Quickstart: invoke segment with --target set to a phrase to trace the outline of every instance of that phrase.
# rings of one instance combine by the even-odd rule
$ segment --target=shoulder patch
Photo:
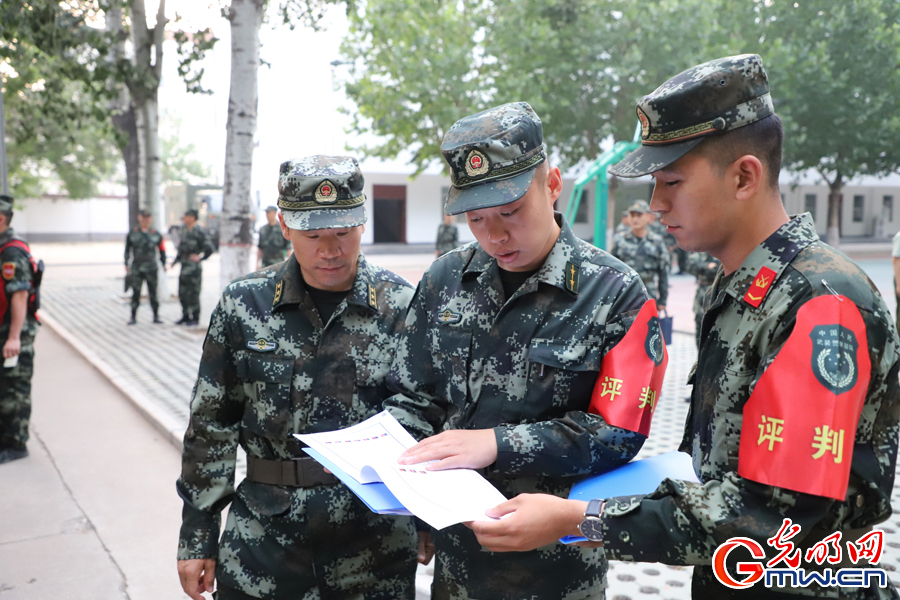
[[[857,306],[845,296],[824,295],[814,298],[799,308],[793,331],[775,359],[761,376],[744,408],[739,450],[738,474],[753,481],[814,495],[843,500],[847,490],[856,431],[870,379],[871,368],[865,324]]]
[[[774,281],[776,273],[767,267],[761,267],[744,297],[743,300],[755,308],[759,307]]]
[[[13,279],[15,275],[16,269],[16,264],[13,262],[4,262],[2,265],[2,276],[5,280],[9,281]]]
[[[565,288],[570,292],[574,294],[578,294],[580,274],[580,267],[568,260],[565,267]]]

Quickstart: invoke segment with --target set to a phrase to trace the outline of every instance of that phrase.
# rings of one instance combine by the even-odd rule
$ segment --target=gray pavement
[[[130,528],[114,534],[122,537],[122,544],[96,555],[98,569],[80,569],[86,581],[115,581],[115,573],[106,574],[103,560],[119,565],[119,580],[127,580],[127,554],[140,549],[136,536],[133,550],[128,548],[128,535],[152,532],[169,540],[164,554],[169,562],[142,565],[162,581],[174,577],[174,554],[180,511],[173,484],[179,468],[177,452],[188,420],[189,400],[201,353],[204,327],[185,328],[171,324],[180,317],[180,307],[173,295],[162,298],[161,315],[166,324],[154,325],[145,299],[135,326],[125,326],[129,316],[128,297],[122,293],[122,243],[88,243],[84,244],[34,244],[33,252],[47,263],[42,310],[47,325],[38,341],[56,339],[47,329],[54,330],[94,366],[118,390],[117,401],[128,400],[139,413],[157,430],[157,439],[169,442],[168,454],[155,448],[139,467],[135,463],[123,479],[137,479],[133,472],[167,473],[164,485],[136,493],[98,478],[97,488],[106,495],[107,508],[114,513],[117,506],[154,502],[170,508],[130,523]],[[664,388],[653,424],[651,435],[641,452],[642,458],[678,448],[690,393],[684,381],[696,358],[691,307],[695,288],[692,276],[678,275],[670,279],[669,314],[675,317],[675,336],[669,348],[670,360]],[[688,599],[691,569],[654,564],[612,562],[607,597],[613,600],[647,598]],[[35,386],[35,430],[39,437],[42,427],[61,429],[80,427],[88,415],[66,420],[66,412],[40,408],[54,406],[66,393],[91,397],[95,384],[75,389],[69,383],[66,392]],[[7,598],[4,552],[15,539],[39,538],[45,535],[24,500],[9,507],[0,493],[0,513],[5,521],[12,514],[22,531],[10,542],[0,526],[0,600]],[[103,460],[77,446],[59,446],[67,460],[57,460],[57,478],[65,482],[70,468],[74,474],[94,471],[101,474],[115,450],[108,452]],[[415,283],[433,259],[431,253],[370,254],[373,262],[396,272]],[[888,247],[861,246],[860,262],[883,292],[890,293],[892,286]],[[205,263],[202,299],[201,325],[206,323],[219,295],[217,254]],[[895,517],[882,525],[887,534],[884,564],[894,577],[900,567],[900,518]],[[30,458],[0,468],[0,489],[7,489],[3,479],[11,473],[28,480],[38,477],[41,456],[40,447]],[[36,380],[48,379],[66,385],[67,379],[47,362],[50,351],[38,348]],[[420,598],[427,598],[428,570],[420,570]],[[170,271],[166,280],[170,292],[177,290],[177,271]],[[132,595],[126,587],[126,598],[140,598],[136,590]],[[139,428],[130,422],[113,427]],[[900,501],[896,486],[893,502]],[[893,309],[893,294],[886,296]],[[174,453],[174,468],[167,462]],[[99,599],[118,595],[93,595]],[[71,513],[77,518],[77,502]],[[18,597],[41,598],[30,594]],[[138,493],[137,499],[127,494]]]

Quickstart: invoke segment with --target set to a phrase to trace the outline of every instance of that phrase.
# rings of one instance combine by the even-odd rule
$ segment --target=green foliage
[[[71,197],[82,198],[93,195],[99,182],[109,177],[115,169],[116,135],[109,124],[107,106],[110,96],[104,81],[112,74],[109,65],[95,60],[105,47],[103,33],[87,24],[98,15],[86,4],[71,1],[64,9],[58,2],[2,2],[0,8],[0,61],[3,65],[3,81],[10,182],[11,192],[18,197],[36,196],[48,189],[47,181],[57,177]]]
[[[191,33],[180,30],[174,31],[174,38],[177,43],[178,65],[178,73],[182,78],[189,93],[196,93],[208,95],[213,94],[212,90],[202,87],[202,79],[205,69],[196,65],[204,59],[208,51],[212,50],[219,39],[213,36],[211,29],[207,28]]]
[[[527,100],[542,118],[547,145],[568,165],[598,156],[600,141],[611,134],[619,140],[632,138],[636,122],[634,108],[638,99],[675,74],[691,66],[716,57],[749,52],[761,53],[770,77],[777,110],[786,123],[785,165],[794,170],[813,168],[834,175],[881,174],[897,170],[900,157],[900,4],[894,0],[853,0],[837,3],[824,0],[773,1],[752,0],[458,0],[368,0],[363,8],[349,12],[351,28],[341,49],[353,66],[345,90],[357,106],[351,130],[376,141],[353,148],[363,155],[390,159],[410,150],[417,172],[440,160],[439,144],[445,130],[460,117],[502,102]]]

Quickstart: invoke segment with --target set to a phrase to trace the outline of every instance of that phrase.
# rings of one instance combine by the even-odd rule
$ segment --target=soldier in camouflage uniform
[[[652,214],[646,201],[638,200],[629,207],[630,228],[628,232],[615,234],[610,252],[614,256],[632,268],[638,273],[650,296],[656,299],[659,311],[665,310],[668,293],[668,273],[671,259],[662,239],[648,229]]]
[[[708,291],[714,283],[721,262],[707,252],[692,252],[688,254],[687,265],[687,271],[696,277],[697,285],[693,305],[693,311],[695,315],[695,335],[698,351],[703,313],[705,312],[705,299]]]
[[[499,106],[458,121],[446,134],[441,149],[451,169],[452,184],[444,210],[450,214],[465,213],[477,241],[437,259],[422,278],[410,309],[389,380],[390,389],[399,393],[384,404],[421,442],[400,458],[408,464],[438,459],[430,468],[478,468],[505,495],[537,491],[566,496],[575,477],[626,463],[642,447],[644,435],[609,425],[602,417],[587,411],[604,354],[621,340],[648,296],[634,271],[607,253],[575,237],[565,219],[552,208],[563,187],[559,169],[548,165],[542,142],[542,124],[527,102]],[[434,599],[520,600],[524,598],[568,600],[603,597],[608,563],[601,551],[555,545],[512,556],[483,552],[472,533],[459,524],[434,533],[437,559],[432,595]]]
[[[25,457],[29,454],[26,447],[31,409],[31,383],[34,361],[34,342],[39,324],[29,298],[32,289],[32,260],[28,248],[10,226],[13,215],[13,198],[0,194],[0,347],[2,351],[0,358],[0,464]],[[7,362],[17,363],[6,367]]]
[[[163,322],[158,317],[159,304],[157,296],[158,270],[156,263],[156,256],[158,251],[162,269],[166,270],[166,257],[163,236],[151,227],[152,214],[148,211],[142,210],[138,213],[139,226],[127,234],[124,256],[126,271],[130,277],[132,290],[131,311],[131,318],[128,324],[132,325],[136,323],[136,316],[140,303],[140,296],[144,281],[146,281],[149,299],[153,315],[153,323],[158,324]]]
[[[284,237],[280,226],[277,219],[277,207],[273,206],[266,207],[267,224],[262,226],[259,231],[258,251],[257,256],[259,269],[281,262],[285,259],[290,248],[290,241]]]
[[[631,230],[630,221],[630,214],[627,209],[622,212],[621,220],[619,224],[615,228],[614,234],[624,233]]]
[[[181,263],[181,270],[179,278],[179,299],[182,305],[183,317],[175,323],[191,326],[198,325],[200,312],[200,297],[202,281],[202,268],[201,261],[205,260],[215,251],[211,238],[204,228],[197,224],[198,210],[190,209],[185,212],[176,258],[173,264]]]
[[[192,598],[211,588],[214,571],[220,598],[413,600],[418,536],[411,518],[373,514],[351,491],[302,452],[302,445],[292,434],[328,431],[353,425],[379,412],[387,392],[384,380],[392,360],[396,335],[414,290],[403,278],[368,263],[359,250],[366,217],[363,178],[354,158],[315,156],[282,163],[279,184],[282,231],[290,237],[296,259],[240,278],[227,287],[211,319],[191,406],[191,421],[184,440],[183,471],[177,488],[185,503],[178,555],[183,587]],[[249,456],[247,478],[233,490],[235,452],[239,443]],[[220,510],[232,502],[224,534],[218,543]]]
[[[710,251],[722,260],[722,273],[712,287],[702,325],[698,363],[689,380],[694,390],[680,450],[691,453],[699,483],[666,479],[649,495],[612,498],[588,504],[548,497],[525,497],[515,503],[521,510],[541,511],[540,526],[545,535],[575,533],[580,523],[588,538],[600,542],[610,559],[694,565],[693,598],[821,596],[847,598],[897,598],[894,588],[821,587],[765,588],[761,581],[743,591],[732,590],[717,581],[711,562],[716,548],[733,537],[749,538],[772,560],[778,550],[766,546],[789,518],[801,530],[784,545],[802,553],[804,568],[812,568],[805,551],[837,531],[851,544],[888,518],[896,461],[900,405],[898,336],[884,301],[864,272],[844,255],[820,242],[809,214],[790,218],[784,211],[777,184],[781,160],[782,123],[774,113],[765,72],[758,55],[741,55],[712,61],[680,73],[637,104],[642,126],[643,145],[610,171],[621,177],[654,174],[656,184],[651,204],[687,251]],[[544,539],[503,538],[503,522],[477,527],[488,547],[530,548]],[[727,557],[724,571],[733,579],[746,579],[735,573],[735,553]],[[854,566],[845,549],[835,567]]]
[[[458,229],[454,223],[452,215],[444,215],[443,222],[439,227],[437,235],[435,254],[438,257],[442,256],[459,246],[458,235]]]

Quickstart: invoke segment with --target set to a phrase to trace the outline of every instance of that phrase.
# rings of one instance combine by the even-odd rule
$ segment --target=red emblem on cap
[[[482,159],[478,156],[472,156],[471,161],[472,166],[477,169],[481,167],[482,163]]]
[[[323,186],[321,191],[323,196],[330,196],[332,192],[332,188],[331,187],[326,185],[327,186]]]
[[[759,271],[745,295],[743,300],[752,306],[758,308],[763,300],[774,281],[776,273],[767,267],[761,267]]]

